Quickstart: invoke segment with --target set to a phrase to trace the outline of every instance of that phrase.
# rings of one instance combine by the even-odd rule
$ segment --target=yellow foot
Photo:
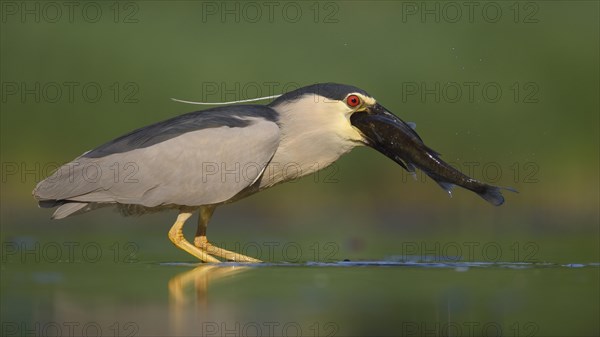
[[[215,263],[221,262],[219,260],[209,254],[206,250],[196,247],[187,241],[183,235],[182,228],[185,222],[192,214],[188,212],[181,212],[178,216],[176,221],[170,230],[168,235],[170,240],[179,248],[185,251],[199,259],[204,262]]]
[[[220,248],[209,243],[206,236],[197,236],[194,241],[194,245],[200,250],[204,251],[211,255],[215,256],[220,257],[229,261],[240,262],[259,263],[263,261],[251,257]]]

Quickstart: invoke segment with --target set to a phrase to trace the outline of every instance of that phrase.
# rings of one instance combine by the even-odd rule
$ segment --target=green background
[[[515,335],[511,329],[533,321],[539,329],[535,335],[589,335],[598,334],[599,190],[599,7],[596,1],[474,2],[472,17],[463,3],[370,1],[246,3],[185,1],[77,2],[71,17],[66,6],[48,7],[44,2],[2,2],[1,43],[1,148],[2,322],[101,321],[106,335],[113,322],[137,322],[140,335],[184,333],[199,336],[198,316],[217,322],[301,322],[303,334],[311,335],[310,322],[337,322],[337,334],[402,334],[402,322],[430,327],[449,322],[500,322],[506,335]],[[413,180],[399,166],[370,148],[357,149],[317,175],[279,186],[217,210],[209,229],[210,240],[229,248],[243,247],[249,255],[257,244],[262,250],[254,255],[270,261],[413,260],[443,260],[459,254],[465,262],[544,262],[562,264],[585,263],[586,268],[472,269],[460,274],[454,268],[308,267],[286,268],[276,266],[248,269],[213,286],[207,303],[199,284],[210,278],[201,271],[195,282],[196,295],[185,291],[188,307],[181,313],[169,282],[193,267],[159,263],[194,260],[171,245],[166,235],[175,213],[123,218],[108,209],[53,222],[49,211],[38,209],[30,193],[36,184],[57,166],[104,142],[136,128],[198,108],[169,99],[220,101],[266,96],[321,81],[358,85],[403,119],[414,122],[426,144],[477,179],[518,189],[518,194],[506,192],[506,204],[496,209],[468,191],[457,190],[451,199],[431,180]],[[99,262],[90,263],[81,247],[93,244],[103,252]],[[69,242],[78,244],[72,259],[63,257]],[[56,243],[63,256],[58,262],[49,256]],[[301,248],[299,255],[283,248]],[[271,255],[265,248],[278,243]],[[95,86],[102,89],[95,102]],[[477,248],[467,257],[469,245]],[[492,245],[500,255],[486,249]],[[185,232],[192,236],[193,224]]]

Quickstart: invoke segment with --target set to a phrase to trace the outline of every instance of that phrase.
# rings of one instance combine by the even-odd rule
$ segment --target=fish
[[[394,161],[414,176],[417,169],[421,170],[451,196],[454,186],[459,186],[475,193],[494,206],[501,206],[505,201],[502,190],[518,193],[516,189],[509,187],[501,187],[488,184],[468,176],[441,159],[441,154],[426,145],[416,131],[414,123],[407,123],[378,103],[365,111],[358,113],[354,113],[351,117],[351,123],[359,129],[370,146]]]

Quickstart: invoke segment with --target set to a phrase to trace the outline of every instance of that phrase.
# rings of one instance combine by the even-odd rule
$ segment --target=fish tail
[[[458,185],[474,192],[484,199],[490,203],[495,206],[501,206],[504,202],[504,198],[501,192],[502,188],[485,184],[478,184],[477,188],[471,188],[467,186]],[[452,191],[455,185],[451,183],[439,180],[435,180],[438,185],[452,197]]]
[[[503,204],[505,200],[501,192],[501,188],[494,186],[489,185],[485,185],[485,186],[482,191],[475,192],[482,198],[490,203],[495,206],[499,206]]]
[[[457,185],[473,192],[477,194],[486,201],[495,206],[499,206],[503,204],[505,199],[501,192],[503,190],[512,191],[510,192],[518,193],[518,191],[510,187],[501,187],[490,185],[474,180],[469,181],[468,183],[460,182],[449,182],[434,174],[428,173],[429,176],[444,190],[448,193],[451,198],[454,185]]]
[[[501,192],[503,190],[512,191],[510,192],[518,193],[518,191],[513,188],[509,187],[501,187],[483,184],[476,190],[472,190],[485,200],[495,206],[501,206],[504,202],[504,197]]]

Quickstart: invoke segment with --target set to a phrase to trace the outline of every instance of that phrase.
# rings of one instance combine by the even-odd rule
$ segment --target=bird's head
[[[404,139],[420,139],[411,126],[389,111],[365,91],[354,86],[331,83],[323,83],[303,87],[285,94],[278,98],[269,105],[280,113],[283,118],[282,122],[296,129],[295,134],[301,133],[308,136],[312,133],[324,133],[335,134],[337,139],[357,145],[362,144],[370,146],[394,160],[398,162],[398,143]],[[324,137],[314,138],[317,143]]]

